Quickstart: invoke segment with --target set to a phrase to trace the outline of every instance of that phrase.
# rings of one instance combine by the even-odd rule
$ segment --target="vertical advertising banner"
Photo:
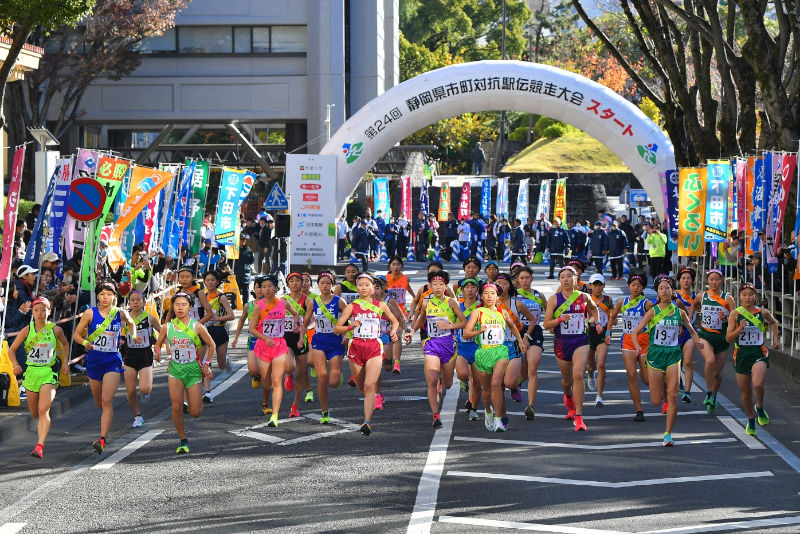
[[[778,212],[775,239],[775,247],[776,253],[781,246],[783,225],[787,208],[789,194],[794,176],[797,163],[797,154],[792,154],[784,153],[781,168],[781,184],[782,194],[778,208]]]
[[[508,178],[498,178],[498,183],[496,204],[497,216],[501,215],[507,218],[508,216]]]
[[[759,232],[763,231],[765,227],[764,223],[765,216],[764,203],[767,185],[767,178],[764,171],[764,158],[758,157],[754,159],[753,170],[752,206],[751,217],[751,226],[754,239]]]
[[[189,255],[197,254],[201,248],[202,238],[202,230],[203,218],[205,214],[205,203],[207,194],[209,174],[209,165],[207,161],[198,161],[195,165],[195,169],[192,180],[192,193],[189,216],[191,221],[187,233],[187,238],[189,245]],[[186,164],[189,165],[191,162],[187,160]]]
[[[438,213],[437,221],[445,221],[448,219],[448,215],[450,211],[450,194],[451,194],[449,182],[442,182],[440,186],[440,191]]]
[[[26,251],[24,263],[35,268],[39,268],[39,258],[42,251],[44,221],[47,213],[51,207],[51,203],[58,178],[61,174],[60,162],[49,179],[47,189],[41,205],[41,208],[32,229],[31,235],[26,247]],[[51,231],[49,235],[53,235]]]
[[[536,219],[538,221],[543,213],[546,220],[550,220],[550,188],[551,180],[543,180],[540,185],[540,191],[537,208]]]
[[[746,180],[747,168],[747,160],[743,158],[735,158],[734,163],[736,204],[736,214],[737,226],[739,230],[745,231],[747,217],[746,214],[747,204],[746,200],[747,192]]]
[[[222,173],[215,227],[215,238],[218,244],[225,245],[233,245],[236,229],[238,225],[238,211],[239,199],[242,191],[244,176],[247,171],[238,169],[224,168]]]
[[[423,179],[421,184],[420,191],[420,201],[419,212],[427,217],[429,213],[429,205],[428,184],[427,180]]]
[[[401,179],[401,215],[407,220],[412,220],[413,217],[411,196],[412,192],[411,183],[411,176],[403,176]]]
[[[553,218],[558,218],[563,223],[566,217],[566,179],[564,178],[557,179]]]
[[[482,216],[488,220],[490,216],[491,212],[491,179],[487,178],[482,180],[481,191],[481,202],[480,211]]]
[[[167,222],[167,228],[165,235],[167,243],[166,248],[166,256],[174,258],[179,257],[181,238],[183,234],[183,223],[189,212],[188,200],[191,196],[191,182],[195,166],[193,161],[191,164],[182,168],[180,172],[179,180],[175,187],[175,196],[172,209],[170,211]]]
[[[678,239],[679,221],[679,200],[680,196],[679,183],[679,172],[675,169],[671,169],[666,171],[665,175],[667,220],[669,227],[669,237],[674,240]]]
[[[4,222],[3,245],[2,259],[0,262],[0,280],[7,280],[9,273],[12,260],[15,231],[18,210],[19,196],[19,191],[22,179],[22,175],[25,150],[25,145],[16,148],[13,159],[12,170],[4,216]]]
[[[521,220],[523,225],[527,223],[529,208],[529,179],[524,179],[520,181],[517,200],[516,211],[516,218]]]
[[[679,173],[680,192],[679,207],[679,219],[678,252],[679,256],[701,256],[704,252],[704,243],[703,238],[706,201],[705,168],[680,168]]]
[[[769,152],[765,154],[764,171],[766,178],[766,193],[768,193],[765,226],[765,237],[766,241],[765,246],[762,250],[765,252],[766,262],[769,273],[776,273],[778,270],[778,259],[776,255],[775,238],[777,234],[777,221],[779,206],[781,200],[782,176],[781,171],[783,154]]]
[[[291,241],[286,249],[291,249],[291,257],[289,263],[295,265],[336,265],[336,233],[335,229],[336,211],[336,156],[327,155],[286,154],[286,191],[291,200]]]
[[[458,215],[458,220],[461,220],[463,218],[470,219],[471,209],[471,190],[470,185],[467,181],[462,184]]]
[[[708,178],[706,196],[705,231],[705,242],[723,242],[727,240],[728,219],[728,200],[731,175],[730,162],[726,160],[709,161],[707,167],[707,174]]]
[[[379,210],[382,214],[384,220],[388,220],[390,216],[389,188],[388,177],[380,177],[373,180],[373,199],[374,201],[373,212],[376,217]]]
[[[59,161],[60,171],[57,176],[50,211],[48,224],[50,229],[47,241],[46,250],[52,251],[60,256],[62,252],[61,241],[61,237],[64,231],[67,214],[67,205],[72,178],[73,164],[72,157],[63,158]]]

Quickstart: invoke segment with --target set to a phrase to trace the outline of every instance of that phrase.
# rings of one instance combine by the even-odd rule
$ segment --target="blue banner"
[[[502,215],[508,219],[508,178],[498,178],[496,207],[497,215]]]
[[[679,224],[678,220],[679,212],[679,172],[674,169],[665,171],[666,181],[667,215],[669,226],[669,235],[673,240],[677,240]]]
[[[72,158],[62,158],[61,171],[55,175],[55,185],[48,224],[50,230],[47,242],[46,249],[55,253],[61,258],[61,245],[60,240],[65,227],[68,210],[68,201],[72,179]]]
[[[529,179],[524,179],[520,181],[517,199],[516,210],[516,218],[520,220],[523,225],[527,223],[529,210]]]
[[[234,245],[236,232],[238,225],[238,208],[243,186],[246,171],[237,169],[228,168],[224,168],[222,172],[216,217],[215,230],[215,237],[218,244],[225,245]]]
[[[763,158],[756,158],[754,164],[754,184],[752,196],[753,210],[751,214],[751,228],[753,231],[753,236],[754,240],[758,238],[756,234],[764,229],[764,219],[765,217],[764,208],[766,181],[764,170],[764,162]]]
[[[374,178],[373,185],[374,211],[376,218],[379,211],[380,211],[384,219],[388,221],[390,214],[389,187],[387,177]]]
[[[44,223],[44,218],[52,199],[54,192],[56,180],[60,173],[61,167],[57,166],[49,181],[47,190],[44,198],[27,246],[24,264],[39,269],[39,261],[42,245],[42,227]],[[8,230],[13,233],[15,229]]]
[[[480,211],[483,217],[484,217],[488,220],[490,216],[491,212],[491,179],[482,179]]]
[[[420,204],[419,211],[427,217],[429,213],[428,183],[427,179],[423,179],[422,184],[420,190]]]
[[[177,189],[178,194],[175,199],[172,212],[168,226],[168,230],[167,256],[178,258],[181,238],[183,234],[183,227],[188,211],[188,197],[191,191],[191,187],[192,177],[194,173],[195,164],[194,162],[182,168],[179,180],[179,185]]]
[[[709,161],[707,172],[708,183],[707,188],[705,223],[705,242],[723,242],[727,240],[728,219],[728,196],[732,173],[729,161],[721,160],[717,161]]]

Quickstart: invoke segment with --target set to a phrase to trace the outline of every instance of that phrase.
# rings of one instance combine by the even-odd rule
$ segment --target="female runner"
[[[136,338],[127,333],[122,346],[124,377],[128,402],[134,414],[133,428],[141,427],[143,424],[137,392],[137,379],[141,400],[141,404],[145,404],[149,399],[153,383],[153,356],[152,345],[155,338],[153,331],[160,332],[161,325],[157,318],[144,308],[145,304],[144,295],[139,290],[133,289],[129,295],[128,300],[130,308],[130,314],[136,326]]]
[[[461,389],[468,393],[468,399],[465,404],[468,420],[475,420],[479,418],[477,411],[478,403],[481,397],[481,387],[475,371],[475,355],[478,345],[474,338],[466,339],[463,334],[463,329],[456,332],[457,348],[456,373],[461,385]],[[460,285],[462,298],[459,302],[460,307],[465,318],[468,322],[470,316],[481,304],[477,297],[481,281],[475,278],[463,279]]]
[[[305,338],[305,331],[298,322],[302,323],[309,310],[313,310],[311,302],[302,292],[302,276],[298,273],[294,272],[289,274],[286,280],[290,293],[283,297],[286,308],[295,312],[291,316],[287,314],[284,334],[286,344],[290,352],[289,359],[294,360],[297,380],[292,377],[292,371],[287,369],[284,386],[287,391],[294,391],[294,396],[289,417],[292,418],[300,416],[298,405],[301,397],[306,389],[308,354],[308,345]]]
[[[542,358],[544,340],[543,331],[540,322],[546,307],[547,297],[539,291],[531,288],[533,277],[533,272],[531,268],[523,265],[518,267],[516,279],[517,289],[517,299],[521,301],[530,312],[532,320],[525,314],[520,317],[523,327],[531,332],[527,337],[529,347],[526,356],[528,387],[528,405],[525,410],[526,420],[533,420],[535,413],[535,404],[538,388],[538,367]]]
[[[386,276],[387,286],[387,293],[397,302],[404,317],[406,317],[406,301],[407,295],[411,295],[412,303],[416,297],[415,291],[413,291],[407,278],[402,272],[403,266],[403,260],[399,257],[394,257],[389,264],[389,271]],[[396,374],[400,374],[401,370],[400,365],[400,361],[402,353],[402,343],[397,343],[392,345],[392,355],[394,360],[392,370]]]
[[[386,292],[386,279],[381,275],[374,277],[375,289],[373,296],[376,300],[385,302],[398,320],[402,328],[396,332],[398,339],[400,338],[400,332],[406,330],[407,327],[404,315],[397,301]],[[384,316],[381,320],[381,341],[383,345],[383,367],[385,372],[392,372],[393,354],[396,354],[395,347],[402,342],[393,342],[388,333],[389,324]],[[379,377],[377,386],[376,401],[376,410],[382,410],[385,399],[381,389],[382,377]]]
[[[523,357],[529,348],[528,339],[534,328],[534,317],[529,308],[516,298],[516,290],[512,283],[510,275],[506,273],[499,273],[496,279],[496,284],[501,290],[497,305],[498,309],[508,312],[518,330],[523,341],[523,345],[518,345],[511,333],[507,330],[504,342],[509,349],[509,361],[505,373],[505,386],[510,390],[512,399],[516,402],[522,402],[522,397],[520,386],[520,380]],[[527,326],[523,329],[521,317],[527,318]],[[504,419],[504,425],[508,427],[508,422]]]
[[[344,278],[334,291],[334,293],[344,299],[345,303],[348,304],[355,300],[359,295],[356,285],[356,278],[360,272],[358,268],[355,264],[351,263],[345,267]]]
[[[475,279],[479,279],[478,277],[482,264],[480,260],[473,256],[466,259],[462,264],[463,269],[465,273],[465,279],[473,278]],[[453,296],[459,297],[461,290],[460,283],[463,279],[456,282],[452,285]]]
[[[681,395],[682,400],[685,404],[691,402],[691,390],[693,382],[693,360],[695,348],[695,344],[687,329],[683,329],[680,335],[679,344],[682,348],[683,359],[682,364],[684,375],[683,385]],[[676,304],[688,313],[696,296],[692,291],[695,278],[695,271],[690,268],[681,268],[678,273],[678,282],[679,286],[676,292]],[[689,317],[690,323],[694,326],[696,317],[696,313]]]
[[[253,298],[248,301],[247,309],[246,313],[242,313],[238,323],[236,333],[231,343],[231,348],[236,348],[238,342],[238,338],[244,326],[246,320],[248,325],[252,322],[257,302],[262,299],[261,288],[262,276],[257,276],[254,281],[252,293]],[[254,350],[256,338],[248,333],[248,344],[247,359],[248,371],[251,377],[251,385],[254,390],[260,388],[260,372]]]
[[[590,296],[598,308],[599,322],[603,329],[601,332],[589,331],[590,348],[588,369],[589,373],[588,385],[590,389],[596,389],[597,393],[595,403],[595,407],[604,407],[602,396],[604,389],[606,374],[605,364],[611,340],[610,331],[608,327],[611,310],[614,304],[611,298],[603,293],[605,285],[605,277],[599,273],[595,273],[590,278],[589,282]]]
[[[210,270],[205,273],[203,279],[206,289],[206,298],[212,312],[204,325],[215,343],[218,367],[222,370],[230,367],[230,361],[227,355],[229,336],[226,322],[234,319],[234,314],[231,306],[225,294],[219,291],[219,284],[228,277],[219,271]],[[211,379],[207,374],[204,378],[204,385],[206,392],[203,397],[203,402],[208,403],[214,402],[210,387]],[[211,354],[206,358],[210,360]]]

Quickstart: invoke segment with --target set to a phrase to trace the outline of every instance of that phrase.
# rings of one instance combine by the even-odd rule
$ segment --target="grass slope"
[[[511,158],[503,169],[503,172],[530,173],[545,173],[560,172],[564,173],[589,172],[630,172],[622,161],[599,141],[583,132],[574,132],[559,138],[538,140]]]

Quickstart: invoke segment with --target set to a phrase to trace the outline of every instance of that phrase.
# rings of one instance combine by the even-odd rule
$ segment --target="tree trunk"
[[[20,26],[15,24],[12,36],[12,42],[7,56],[0,68],[0,129],[5,125],[4,105],[8,82],[12,68],[13,68],[20,53],[32,29],[29,25]]]

